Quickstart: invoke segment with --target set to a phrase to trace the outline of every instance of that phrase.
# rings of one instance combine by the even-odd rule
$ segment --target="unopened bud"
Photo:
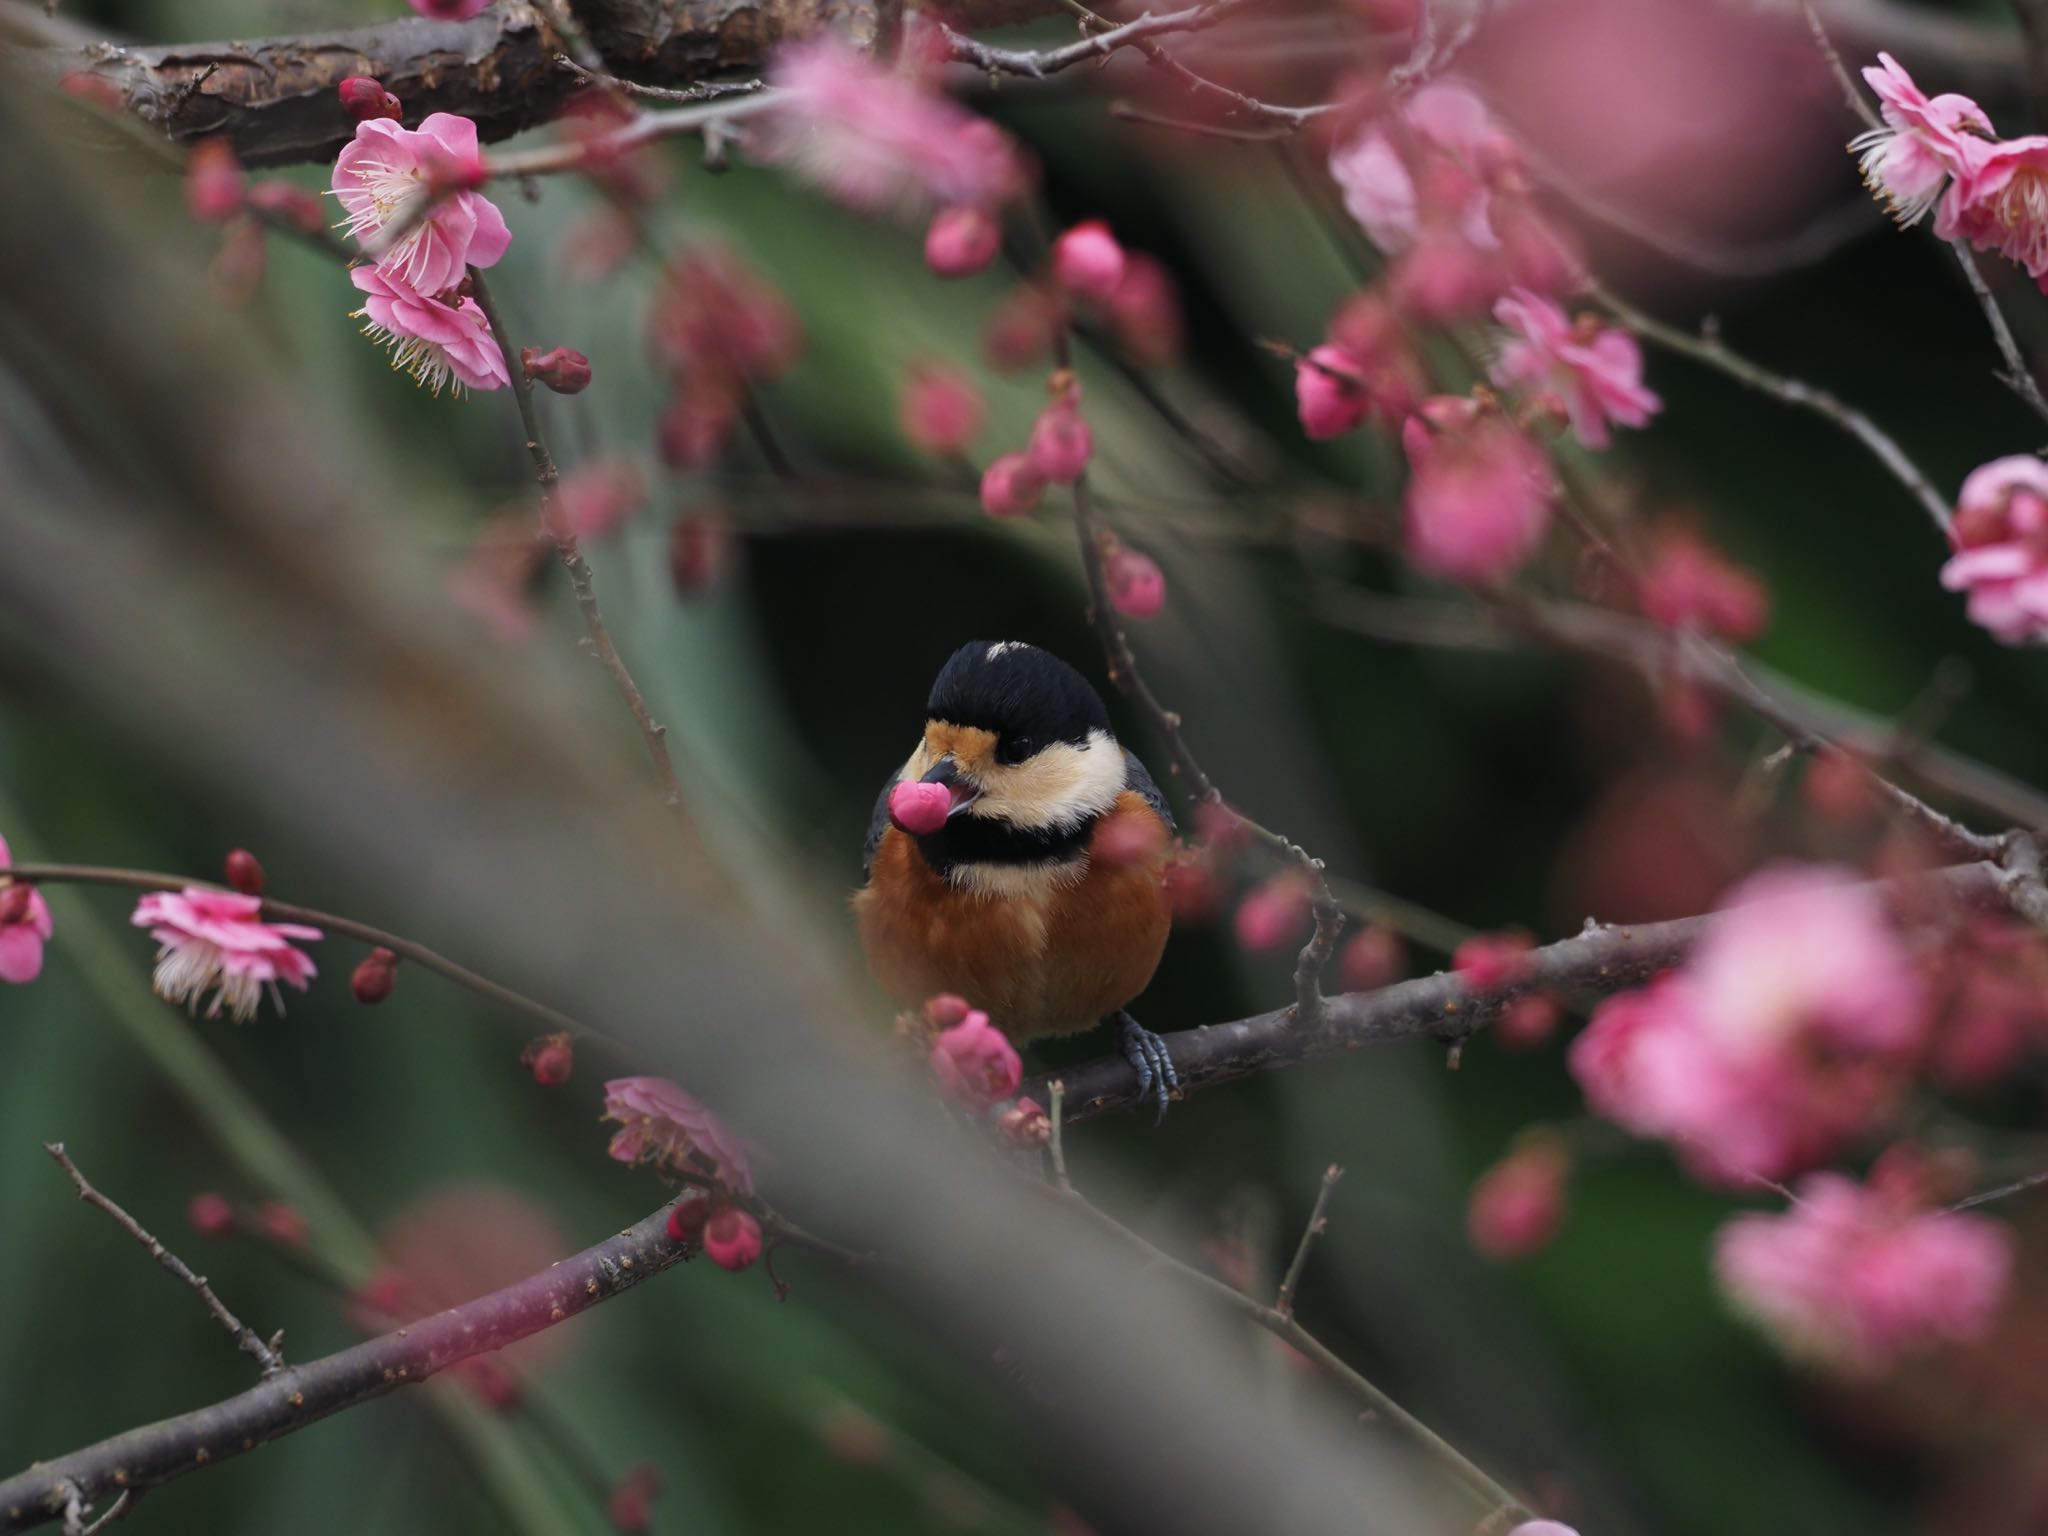
[[[686,598],[702,593],[717,584],[730,564],[734,549],[732,527],[722,511],[686,510],[678,515],[671,527],[669,542],[669,564],[671,579],[678,595]]]
[[[248,206],[280,223],[303,234],[324,233],[326,213],[316,195],[290,182],[278,179],[260,181],[250,187],[247,196]]]
[[[258,1212],[258,1222],[264,1234],[273,1241],[283,1246],[296,1247],[303,1243],[307,1234],[306,1218],[294,1207],[281,1201],[270,1201],[262,1205]]]
[[[187,1217],[189,1225],[198,1236],[210,1239],[222,1238],[232,1234],[237,1224],[232,1204],[219,1193],[208,1191],[195,1195],[188,1205]]]
[[[1145,621],[1156,616],[1163,606],[1165,594],[1164,577],[1157,563],[1143,553],[1126,548],[1117,548],[1104,563],[1104,578],[1111,606],[1127,617]]]
[[[946,1030],[963,1022],[973,1010],[967,999],[956,994],[944,993],[927,998],[922,1006],[922,1012],[927,1022],[936,1030]]]
[[[1025,1097],[1019,1099],[999,1117],[998,1124],[1003,1135],[1015,1145],[1028,1148],[1044,1146],[1050,1142],[1051,1122],[1048,1113],[1033,1099]]]
[[[588,357],[577,350],[559,346],[545,351],[535,348],[522,348],[521,361],[526,377],[531,381],[541,383],[554,392],[567,395],[579,393],[591,383],[592,371]]]
[[[188,210],[195,220],[212,223],[225,222],[240,210],[243,201],[245,180],[241,164],[226,139],[210,138],[197,143],[186,159],[185,192]]]
[[[0,926],[23,923],[28,919],[33,887],[10,881],[4,888],[0,888]]]
[[[227,882],[232,889],[244,895],[261,896],[267,880],[260,862],[248,850],[236,848],[228,854],[225,861],[225,873]]]
[[[365,76],[351,76],[341,81],[337,89],[342,106],[347,115],[357,121],[384,119],[399,120],[402,115],[401,105],[396,97],[384,89],[376,79]]]
[[[571,1079],[574,1063],[572,1038],[565,1032],[539,1038],[529,1043],[520,1059],[528,1066],[536,1083],[546,1087],[562,1086]]]
[[[669,1211],[666,1226],[667,1233],[671,1240],[680,1243],[695,1243],[699,1241],[705,1225],[711,1215],[712,1203],[710,1197],[700,1192],[695,1192],[680,1199]]]
[[[373,949],[357,966],[351,978],[351,988],[354,996],[359,1003],[366,1005],[378,1004],[390,995],[396,983],[397,956],[388,948],[379,947]]]

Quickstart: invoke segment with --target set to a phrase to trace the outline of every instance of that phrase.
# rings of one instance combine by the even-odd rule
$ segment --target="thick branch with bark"
[[[109,1438],[84,1449],[40,1463],[0,1483],[0,1533],[18,1532],[61,1519],[75,1500],[87,1507],[155,1486],[269,1443],[335,1413],[420,1381],[475,1355],[497,1350],[622,1293],[685,1258],[693,1250],[668,1238],[666,1204],[633,1226],[544,1271],[488,1295],[308,1364],[285,1368],[231,1399]]]

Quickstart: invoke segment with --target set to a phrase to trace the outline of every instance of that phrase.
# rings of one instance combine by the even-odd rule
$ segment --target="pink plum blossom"
[[[1371,403],[1361,372],[1344,351],[1325,343],[1314,348],[1304,357],[1297,359],[1295,386],[1298,413],[1305,435],[1312,440],[1327,440],[1344,434],[1364,423]]]
[[[1913,225],[1935,206],[1951,177],[1959,176],[1994,135],[1989,118],[1973,100],[1953,93],[1928,98],[1889,54],[1879,53],[1879,64],[1862,70],[1863,78],[1879,99],[1883,125],[1857,136],[1848,146],[1859,154],[1863,179],[1903,227]],[[1945,208],[1936,228],[1943,238],[1953,238],[1952,211]]]
[[[242,210],[246,176],[232,147],[225,138],[209,138],[200,141],[187,156],[184,183],[188,210],[195,221],[216,223],[224,222]]]
[[[604,538],[619,530],[645,503],[648,490],[639,466],[629,457],[615,454],[595,458],[562,475],[556,491],[557,510],[572,535],[580,541]]]
[[[1233,922],[1237,942],[1250,953],[1265,953],[1283,948],[1296,940],[1307,925],[1311,910],[1310,895],[1295,876],[1283,873],[1267,880],[1250,890],[1237,906]]]
[[[260,898],[190,885],[181,892],[155,892],[140,898],[130,922],[149,930],[159,947],[152,985],[161,997],[195,1010],[202,996],[212,993],[205,1015],[216,1018],[225,1010],[238,1024],[252,1018],[266,988],[281,1013],[280,981],[303,992],[317,971],[311,959],[291,942],[319,940],[320,929],[300,924],[264,922]]]
[[[943,1095],[969,1108],[981,1111],[1013,1095],[1022,1078],[1022,1062],[1015,1049],[983,1010],[973,1010],[959,1023],[938,1033],[933,1042],[928,1060]]]
[[[332,174],[332,191],[348,215],[344,227],[366,248],[387,223],[410,215],[419,199],[438,196],[440,200],[376,263],[382,272],[427,296],[438,295],[462,282],[467,266],[488,267],[499,261],[512,236],[496,206],[475,189],[485,174],[474,121],[455,114],[437,113],[427,116],[416,131],[383,116],[358,122],[353,139],[341,150]]]
[[[424,295],[375,266],[359,265],[350,270],[351,281],[364,295],[364,307],[351,315],[364,320],[363,334],[392,349],[392,367],[406,372],[436,395],[452,384],[458,395],[464,386],[489,392],[510,385],[504,357],[480,306],[471,298],[457,297],[453,304]]]
[[[889,71],[830,34],[783,47],[771,71],[771,82],[783,92],[783,104],[770,118],[762,138],[764,150],[848,206],[867,213],[918,201],[991,207],[1013,195],[1025,182],[1023,165],[1010,139],[998,128],[930,90],[912,74]]]
[[[622,1126],[612,1139],[608,1151],[615,1160],[628,1163],[651,1161],[671,1172],[711,1177],[736,1194],[751,1195],[755,1187],[746,1146],[713,1112],[669,1079],[652,1076],[633,1076],[606,1081],[603,1116]]]
[[[648,322],[655,357],[676,371],[719,381],[773,378],[790,369],[802,350],[803,338],[796,314],[782,294],[728,249],[708,243],[685,248],[667,265]]]
[[[1494,306],[1494,315],[1510,332],[1495,361],[1491,376],[1500,386],[1527,390],[1539,398],[1558,401],[1581,445],[1598,450],[1610,445],[1610,424],[1642,428],[1661,408],[1660,398],[1642,384],[1643,358],[1639,342],[1627,332],[1584,315],[1575,324],[1558,304],[1526,289],[1514,289]]]
[[[1335,147],[1328,166],[1349,211],[1377,247],[1394,256],[1413,246],[1424,222],[1439,218],[1458,228],[1473,245],[1490,250],[1499,245],[1490,221],[1491,183],[1520,160],[1516,146],[1469,87],[1439,79],[1414,92],[1391,118],[1375,119]]]
[[[1764,870],[1733,889],[1685,968],[1603,1002],[1570,1050],[1569,1065],[1592,1110],[1640,1136],[1671,1141],[1696,1177],[1723,1184],[1782,1177],[1810,1166],[1867,1127],[1896,1097],[1904,1065],[1923,1041],[1927,1019],[1919,976],[1873,895],[1839,869],[1785,864]]]
[[[1937,234],[1966,238],[1976,249],[1994,252],[2018,264],[2048,292],[2048,135],[2032,135],[1982,147],[1969,157],[1942,203],[1936,226]]]
[[[989,464],[981,477],[979,494],[982,507],[988,515],[1001,518],[1023,516],[1035,509],[1043,496],[1046,482],[1025,453],[1011,452],[1000,456]]]
[[[1783,1213],[1741,1215],[1725,1225],[1716,1238],[1714,1264],[1719,1282],[1735,1303],[1769,1329],[1788,1351],[1854,1374],[1870,1376],[1939,1345],[1973,1342],[1984,1337],[1994,1323],[2011,1281],[2015,1243],[2009,1229],[1987,1217],[1964,1212],[1917,1210],[1891,1193],[1832,1173],[1817,1173],[1800,1182],[1794,1204]]]
[[[1072,296],[1097,305],[1107,304],[1125,277],[1126,255],[1105,221],[1093,218],[1069,228],[1058,237],[1052,248],[1052,270],[1056,281]]]
[[[20,985],[34,981],[42,973],[44,945],[52,936],[53,924],[46,900],[35,887],[15,882],[0,874],[0,981]],[[0,838],[0,872],[11,866],[11,856],[5,838]]]
[[[1486,585],[1504,580],[1533,555],[1549,525],[1553,481],[1547,455],[1530,438],[1499,416],[1479,416],[1439,434],[1432,433],[1426,415],[1410,416],[1402,434],[1412,470],[1404,502],[1405,538],[1408,555],[1425,572],[1453,580]]]
[[[1001,227],[994,214],[974,204],[944,207],[934,216],[928,228],[924,248],[925,261],[930,270],[941,277],[964,277],[983,271],[995,261],[1001,249]]]
[[[1714,634],[1742,644],[1757,637],[1767,625],[1769,610],[1769,595],[1754,575],[1733,563],[1696,533],[1682,527],[1671,527],[1658,534],[1644,563],[1637,587],[1637,602],[1646,618],[1663,627]]]
[[[1939,577],[1945,589],[1968,592],[1968,617],[2008,645],[2048,638],[2048,465],[2034,455],[2013,455],[1979,466],[1964,481],[1951,533],[1958,550],[1943,567]]]
[[[906,438],[921,451],[942,458],[963,454],[981,429],[986,414],[985,401],[971,377],[956,367],[938,362],[914,362],[906,373],[899,398],[898,423]]]
[[[1104,304],[1104,320],[1118,345],[1134,361],[1146,367],[1165,367],[1180,355],[1184,338],[1178,290],[1165,264],[1143,253],[1127,252],[1121,279]]]
[[[1412,409],[1423,385],[1419,363],[1391,304],[1379,293],[1363,292],[1346,301],[1332,317],[1324,343],[1296,362],[1296,405],[1305,434],[1314,441],[1348,432],[1368,420],[1399,421]]]

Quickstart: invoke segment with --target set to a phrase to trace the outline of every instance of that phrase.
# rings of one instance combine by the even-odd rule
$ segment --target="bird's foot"
[[[1179,1088],[1179,1078],[1163,1038],[1139,1024],[1127,1011],[1120,1011],[1112,1018],[1120,1027],[1120,1050],[1136,1071],[1141,1094],[1150,1094],[1157,1102],[1157,1123],[1164,1121],[1172,1090]]]

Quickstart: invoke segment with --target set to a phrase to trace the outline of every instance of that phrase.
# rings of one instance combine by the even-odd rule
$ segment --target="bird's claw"
[[[1166,1044],[1160,1035],[1143,1027],[1127,1012],[1119,1012],[1116,1018],[1120,1026],[1120,1049],[1137,1073],[1141,1095],[1151,1095],[1157,1102],[1156,1123],[1163,1122],[1173,1090],[1179,1088],[1179,1078]]]

